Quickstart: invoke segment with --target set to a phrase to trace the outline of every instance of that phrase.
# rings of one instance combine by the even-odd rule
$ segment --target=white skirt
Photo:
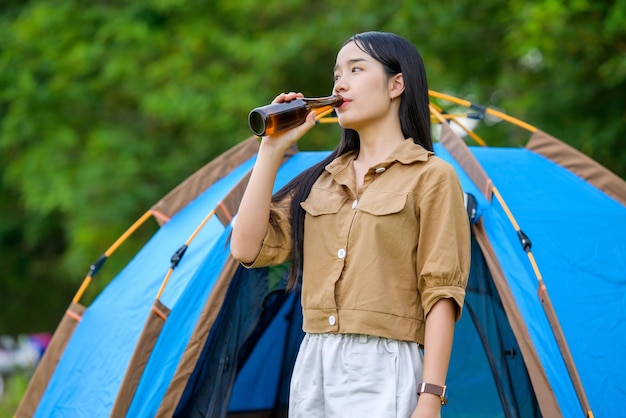
[[[370,417],[385,418],[410,417],[417,404],[417,385],[421,380],[423,368],[423,356],[422,351],[417,343],[363,335],[341,334],[306,334],[299,351],[292,376],[290,392],[289,417],[293,418]]]

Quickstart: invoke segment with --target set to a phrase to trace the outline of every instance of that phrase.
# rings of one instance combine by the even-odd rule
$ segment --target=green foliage
[[[6,2],[0,9],[0,126],[0,244],[7,261],[0,285],[0,332],[52,329],[91,263],[143,212],[193,171],[250,134],[246,121],[249,109],[272,100],[277,93],[294,89],[312,97],[330,93],[332,69],[338,48],[353,33],[368,30],[386,30],[402,34],[418,46],[427,64],[431,88],[499,108],[569,142],[619,174],[626,177],[626,148],[620,145],[626,133],[626,2],[488,0],[481,2],[462,0],[384,2],[365,0],[337,3],[288,0],[259,2],[250,0],[154,0],[91,2],[87,4],[74,0],[33,0],[26,2]],[[91,299],[155,230],[152,224],[123,246],[108,263],[88,295]],[[479,128],[490,144],[523,145],[528,133],[500,124]],[[332,148],[338,139],[339,127],[326,125],[315,129],[302,141],[301,148]],[[47,315],[28,314],[34,305]]]
[[[561,136],[574,146],[601,162],[622,176],[626,175],[626,150],[621,144],[624,137],[626,115],[622,112],[626,107],[626,71],[626,21],[624,17],[626,6],[625,2],[610,4],[579,0],[567,6],[557,1],[546,2],[545,9],[519,1],[522,19],[518,19],[519,30],[508,39],[508,44],[516,46],[515,53],[524,72],[520,78],[519,98],[521,103],[532,103],[527,112],[530,116],[541,121],[543,129],[557,136]]]

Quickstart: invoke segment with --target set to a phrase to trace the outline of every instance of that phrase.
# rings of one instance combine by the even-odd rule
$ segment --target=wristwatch
[[[423,382],[418,384],[417,388],[417,392],[418,396],[423,393],[427,393],[435,395],[440,397],[441,402],[442,406],[446,404],[448,399],[447,394],[447,386],[441,386],[433,384]]]

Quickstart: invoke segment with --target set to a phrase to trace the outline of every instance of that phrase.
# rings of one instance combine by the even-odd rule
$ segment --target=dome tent
[[[434,152],[455,167],[468,198],[468,212],[472,222],[472,263],[464,313],[457,326],[449,373],[450,403],[441,411],[444,417],[557,417],[614,416],[625,402],[626,363],[620,350],[626,342],[625,300],[626,270],[626,183],[603,167],[549,135],[525,124],[533,132],[525,148],[468,147],[449,125],[461,122],[434,105],[431,112],[442,127],[440,139]],[[251,137],[202,168],[152,207],[130,231],[152,216],[162,225],[158,231],[87,309],[79,304],[82,286],[64,316],[15,416],[151,416],[248,417],[281,416],[286,410],[290,372],[302,333],[298,294],[282,292],[284,266],[246,271],[229,254],[228,237],[259,143]],[[326,157],[328,152],[298,152],[287,155],[277,177],[277,189],[306,168]],[[479,116],[492,110],[461,102]],[[89,280],[103,263],[98,261],[87,276]]]

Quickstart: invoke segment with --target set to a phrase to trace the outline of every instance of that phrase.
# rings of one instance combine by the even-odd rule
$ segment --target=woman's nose
[[[340,78],[335,84],[333,89],[335,93],[345,92],[347,88],[345,81],[344,83]]]

